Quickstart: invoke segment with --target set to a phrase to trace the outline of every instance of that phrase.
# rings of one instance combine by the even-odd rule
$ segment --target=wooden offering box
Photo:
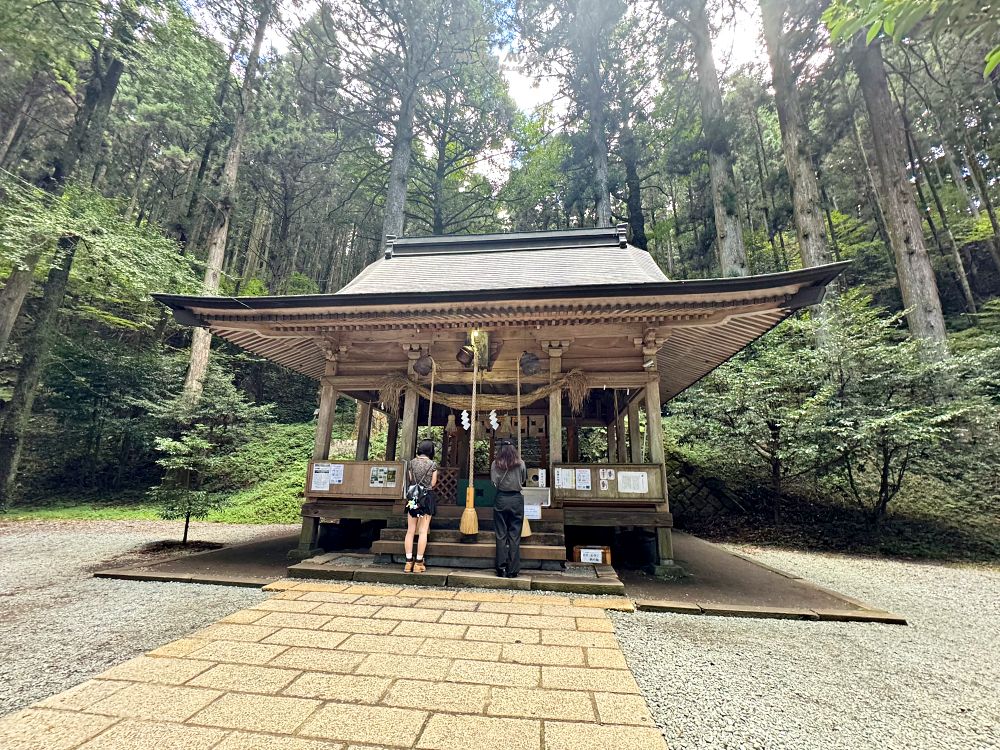
[[[665,498],[661,469],[659,465],[639,464],[562,464],[554,467],[552,481],[553,498],[570,504],[585,503],[617,505],[628,504],[646,505],[664,502]]]
[[[395,501],[403,496],[404,488],[404,463],[392,461],[375,462],[369,461],[311,461],[308,467],[305,496],[313,498],[352,499],[369,499]]]

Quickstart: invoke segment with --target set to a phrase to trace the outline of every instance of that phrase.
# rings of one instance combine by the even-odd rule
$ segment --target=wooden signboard
[[[612,505],[627,504],[645,505],[663,502],[665,497],[663,487],[661,466],[654,464],[562,464],[554,466],[551,484],[554,499],[572,503],[587,502]]]
[[[380,462],[366,461],[311,461],[308,466],[305,495],[311,498],[321,498],[366,499],[394,501],[402,497],[404,490],[404,463],[391,461]]]

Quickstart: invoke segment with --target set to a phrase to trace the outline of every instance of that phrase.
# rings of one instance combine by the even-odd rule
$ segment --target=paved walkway
[[[627,599],[588,599],[536,594],[495,593],[288,581],[273,586],[281,592],[250,609],[239,611],[200,631],[120,665],[83,684],[0,720],[0,747],[9,750],[145,750],[342,750],[368,748],[417,748],[429,750],[666,750],[619,647],[604,608],[632,608]]]

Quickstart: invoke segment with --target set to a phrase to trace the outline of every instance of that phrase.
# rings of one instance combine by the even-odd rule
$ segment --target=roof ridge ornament
[[[385,239],[384,258],[387,260],[392,258],[393,256],[394,247],[397,236],[393,234],[386,234]]]
[[[618,223],[615,228],[619,247],[621,249],[626,249],[628,244],[627,239],[628,223]]]

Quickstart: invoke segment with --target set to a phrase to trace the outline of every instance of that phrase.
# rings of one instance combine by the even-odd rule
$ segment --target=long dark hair
[[[509,440],[502,440],[499,444],[499,449],[496,455],[495,461],[497,468],[503,471],[507,471],[516,467],[521,463],[521,459],[513,442]]]

